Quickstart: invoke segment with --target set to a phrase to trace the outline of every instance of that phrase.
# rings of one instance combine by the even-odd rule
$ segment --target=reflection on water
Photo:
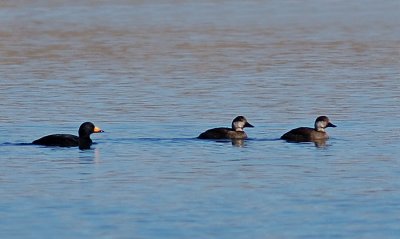
[[[324,148],[328,147],[327,143],[328,139],[318,139],[320,140],[304,141],[289,140],[285,140],[286,142],[291,143],[312,143],[316,146],[314,147],[320,148]]]
[[[170,238],[280,238],[396,238],[400,233],[398,225],[400,185],[398,179],[398,138],[400,127],[389,120],[399,116],[400,87],[399,82],[400,8],[398,0],[378,1],[258,1],[95,1],[20,1],[0,2],[0,106],[0,152],[2,165],[0,169],[0,238],[60,238],[107,237]],[[85,121],[98,122],[108,132],[97,136],[91,150],[81,151],[76,148],[49,148],[30,145],[37,135],[68,131]],[[328,115],[340,123],[327,142],[288,143],[278,138],[288,129],[309,124],[309,119],[317,115]],[[202,141],[194,138],[204,129],[228,122],[236,115],[247,115],[257,127],[248,132],[250,140]]]
[[[95,148],[97,144],[93,144],[92,149],[80,151],[79,156],[79,160],[77,160],[81,163],[97,164],[101,163],[101,157],[100,150],[99,148]]]
[[[245,145],[246,140],[242,139],[219,139],[217,140],[213,139],[209,139],[205,141],[210,142],[214,142],[223,144],[230,143],[234,146],[239,147],[244,147]],[[201,140],[204,141],[204,140],[205,139]]]
[[[232,145],[235,146],[240,147],[244,147],[245,145],[245,140],[241,139],[232,139],[231,142],[232,140]]]
[[[314,141],[313,141],[316,147],[320,148],[324,148],[327,147],[327,140],[316,140]]]

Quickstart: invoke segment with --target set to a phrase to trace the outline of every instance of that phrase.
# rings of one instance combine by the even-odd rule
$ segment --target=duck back
[[[306,141],[323,140],[328,139],[328,134],[325,132],[321,132],[316,130],[312,128],[304,127],[299,127],[288,132],[281,136],[281,140],[282,139],[289,141]]]
[[[207,130],[199,135],[198,138],[201,139],[220,139],[227,138],[228,132],[233,130],[229,128],[220,127],[222,128],[215,128]]]
[[[200,139],[246,139],[247,137],[246,133],[243,131],[234,131],[233,129],[229,128],[213,128],[215,129],[210,129],[202,133],[197,137]]]
[[[39,145],[50,146],[69,147],[75,147],[79,145],[79,137],[74,135],[68,134],[51,134],[53,135],[48,135],[38,139],[32,142],[32,144]]]

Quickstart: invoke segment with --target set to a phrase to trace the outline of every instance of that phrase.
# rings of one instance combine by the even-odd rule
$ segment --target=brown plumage
[[[316,120],[314,126],[314,128],[305,127],[301,127],[294,129],[293,129],[281,136],[281,140],[282,139],[289,141],[293,141],[297,142],[308,141],[325,140],[329,138],[328,134],[325,132],[325,128],[330,127],[336,127],[336,125],[335,125],[330,122],[328,117],[324,116],[319,116]]]
[[[210,129],[202,133],[197,137],[200,139],[245,139],[247,138],[247,134],[243,131],[243,128],[248,127],[255,127],[246,121],[248,120],[243,116],[237,116],[232,122],[232,126],[231,128],[223,127]]]

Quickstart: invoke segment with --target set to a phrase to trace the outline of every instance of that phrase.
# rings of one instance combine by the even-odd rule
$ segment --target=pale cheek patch
[[[318,131],[325,132],[324,128],[326,127],[326,123],[322,121],[320,121],[316,123],[316,128]]]
[[[243,131],[243,126],[244,128],[245,123],[241,122],[235,122],[234,125],[235,127],[235,131]]]

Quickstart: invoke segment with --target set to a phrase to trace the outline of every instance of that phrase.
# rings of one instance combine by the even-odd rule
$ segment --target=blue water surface
[[[225,1],[24,1],[1,2],[0,57],[0,238],[313,238],[400,238],[400,199],[399,126],[400,108],[400,5],[398,1]],[[51,133],[77,133],[80,123],[91,120],[106,133],[91,135],[95,144],[88,150],[30,145],[33,140]],[[294,127],[311,126],[318,115],[326,115],[339,127],[326,130],[331,137],[324,146],[311,143],[288,143],[278,138]],[[236,115],[244,115],[255,128],[246,129],[249,139],[238,144],[227,141],[200,140],[195,138],[204,130],[215,127],[228,127]]]

